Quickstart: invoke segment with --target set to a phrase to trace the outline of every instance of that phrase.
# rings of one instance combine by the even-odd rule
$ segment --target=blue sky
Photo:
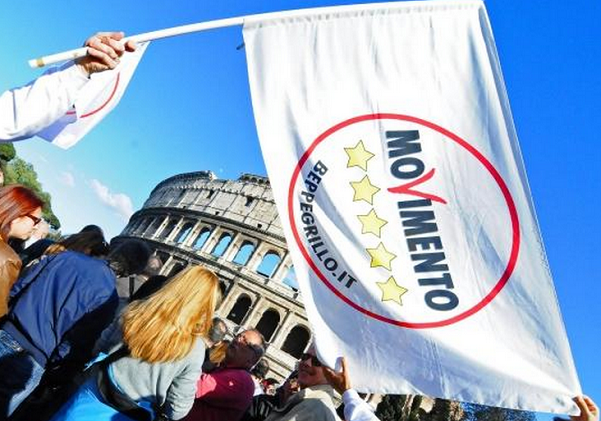
[[[598,268],[601,245],[601,173],[598,168],[601,155],[598,148],[601,118],[599,69],[601,62],[601,3],[588,0],[535,2],[486,0],[530,184],[558,296],[583,390],[601,403],[601,364],[597,354],[601,341],[601,280]],[[66,152],[36,139],[17,144],[19,153],[34,164],[46,189],[52,193],[54,207],[67,233],[89,223],[100,223],[112,237],[120,232],[130,211],[140,208],[152,188],[163,178],[182,172],[211,169],[221,178],[235,178],[244,172],[265,174],[252,114],[244,50],[235,49],[242,43],[241,28],[228,28],[155,42],[147,51],[118,108],[78,145]],[[108,0],[97,5],[70,0],[59,2],[0,2],[0,90],[28,82],[40,72],[28,68],[27,59],[77,47],[94,31],[119,29],[134,34],[188,23],[272,11],[350,3],[349,1],[285,0],[245,2],[226,0],[220,2],[150,1],[140,4]]]

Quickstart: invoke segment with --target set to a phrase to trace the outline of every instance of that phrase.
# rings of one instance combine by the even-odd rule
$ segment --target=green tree
[[[407,401],[407,395],[385,395],[380,403],[377,408],[376,413],[377,417],[382,421],[399,421],[403,419],[403,409]]]
[[[15,158],[16,154],[16,151],[12,143],[4,143],[0,144],[0,161],[8,162]]]
[[[4,185],[5,179],[4,175],[6,166],[8,162],[15,158],[16,152],[14,146],[10,143],[2,143],[0,146],[0,186]]]
[[[383,421],[427,421],[427,415],[421,407],[422,401],[422,396],[416,395],[385,395],[378,407],[375,414]]]
[[[432,409],[426,418],[427,421],[446,421],[451,419],[455,419],[453,416],[454,412],[453,409],[453,402],[443,399],[436,399]]]
[[[423,398],[419,395],[415,395],[412,400],[408,416],[407,417],[408,421],[419,421],[425,417],[425,413],[421,406]]]
[[[18,157],[15,157],[9,162],[4,171],[5,184],[21,184],[31,189],[44,202],[43,217],[54,229],[60,229],[60,222],[52,210],[51,203],[51,198],[50,194],[44,191],[38,179],[37,173],[35,171],[32,164],[25,161]]]
[[[464,404],[464,421],[535,421],[535,414],[531,412],[514,410],[503,408],[472,404]]]

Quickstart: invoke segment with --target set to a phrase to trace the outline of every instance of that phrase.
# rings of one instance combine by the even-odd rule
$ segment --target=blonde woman
[[[84,384],[54,417],[54,421],[119,420],[151,420],[153,412],[173,420],[183,419],[192,406],[196,390],[196,382],[200,376],[205,352],[204,339],[211,326],[213,314],[220,295],[219,281],[215,273],[196,265],[186,269],[167,282],[164,287],[145,300],[134,302],[127,307],[122,315],[123,345],[112,353],[94,376]]]

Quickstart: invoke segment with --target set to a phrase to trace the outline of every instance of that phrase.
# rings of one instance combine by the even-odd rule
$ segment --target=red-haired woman
[[[43,201],[27,188],[19,185],[11,185],[0,188],[0,317],[7,313],[8,300],[10,289],[18,277],[21,266],[21,261],[18,256],[7,243],[10,237],[25,240],[30,237],[35,227],[41,220]]]

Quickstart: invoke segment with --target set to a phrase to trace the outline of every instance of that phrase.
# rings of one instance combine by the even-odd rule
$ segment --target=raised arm
[[[326,378],[332,387],[343,396],[345,421],[380,421],[374,413],[368,403],[364,401],[352,387],[349,373],[345,357],[341,357],[341,371],[337,372],[327,367],[324,367],[324,373]]]
[[[22,87],[9,90],[0,95],[0,142],[16,141],[31,137],[41,130],[47,127],[63,116],[73,106],[79,92],[87,83],[91,74],[115,68],[125,51],[134,51],[135,45],[130,42],[124,45],[119,41],[124,37],[122,32],[101,32],[89,38],[85,43],[88,48],[88,56],[50,70],[35,80]]]

